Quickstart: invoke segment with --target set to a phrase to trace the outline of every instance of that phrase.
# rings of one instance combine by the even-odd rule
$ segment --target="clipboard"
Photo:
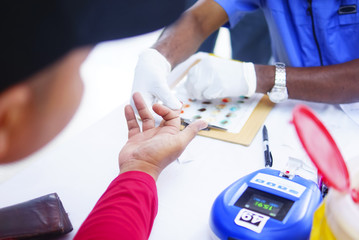
[[[269,100],[268,95],[263,95],[263,96],[254,109],[247,120],[244,125],[238,133],[229,132],[212,128],[208,130],[203,130],[198,133],[198,135],[216,139],[229,142],[246,146],[249,146],[256,135],[262,126],[266,118],[275,104]]]
[[[268,99],[270,98],[266,95],[263,95],[251,113],[249,117],[241,129],[238,133],[229,132],[212,128],[207,129],[209,130],[203,130],[198,133],[198,135],[216,139],[229,142],[246,146],[249,146],[263,124],[266,118],[275,104]],[[192,62],[188,63],[184,66],[180,66],[179,68],[172,70],[175,74],[169,77],[169,84],[171,89],[173,89],[188,73],[191,68],[201,61],[200,59],[194,59]],[[183,128],[186,126],[182,126],[182,130]]]

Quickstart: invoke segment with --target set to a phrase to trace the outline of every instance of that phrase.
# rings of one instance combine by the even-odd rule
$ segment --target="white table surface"
[[[123,105],[129,99],[134,67],[138,53],[152,44],[158,36],[158,32],[143,37],[102,44],[96,48],[84,65],[82,72],[85,80],[85,93],[83,102],[74,119],[62,134],[41,150],[14,167],[0,166],[0,208],[32,199],[53,192],[58,193],[74,227],[73,231],[59,239],[71,239],[108,185],[117,175],[119,171],[117,161],[118,153],[127,140],[127,129],[123,113]],[[217,195],[235,180],[264,166],[264,159],[261,133],[258,133],[249,147],[203,137],[196,137],[180,158],[165,169],[158,179],[159,211],[155,221],[150,239],[154,240],[169,239],[187,240],[210,239],[208,222],[211,206]],[[334,137],[346,160],[359,156],[359,150],[356,140],[359,135],[359,126],[342,111],[339,106],[296,101],[289,101],[274,107],[265,122],[269,132],[269,140],[274,160],[274,168],[282,169],[289,156],[308,160],[299,143],[293,127],[290,123],[292,110],[296,104],[303,103],[309,106],[315,111]],[[106,104],[99,100],[107,99]]]

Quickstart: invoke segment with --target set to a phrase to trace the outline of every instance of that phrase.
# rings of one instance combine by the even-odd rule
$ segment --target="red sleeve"
[[[148,239],[150,234],[155,217],[157,213],[158,203],[156,184],[153,178],[149,175],[145,173],[137,171],[132,171],[121,174],[115,179],[111,183],[108,188],[96,204],[94,208],[80,228],[75,237],[75,240],[86,239],[110,239],[133,240]]]

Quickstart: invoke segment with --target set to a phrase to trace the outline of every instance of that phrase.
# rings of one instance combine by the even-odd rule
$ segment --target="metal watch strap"
[[[275,71],[275,78],[274,85],[270,92],[266,93],[268,94],[270,100],[275,103],[279,103],[284,101],[288,99],[288,93],[286,85],[286,71],[285,64],[278,61],[275,65],[276,70]]]
[[[275,86],[286,87],[286,73],[285,64],[281,62],[276,62],[275,65],[276,69],[275,74]]]

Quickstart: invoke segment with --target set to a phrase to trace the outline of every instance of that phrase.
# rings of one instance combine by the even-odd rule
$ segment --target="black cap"
[[[0,44],[1,48],[0,57],[0,91],[23,80],[56,60],[70,50],[85,45],[92,45],[104,41],[129,37],[157,30],[175,21],[184,10],[185,0],[57,0],[7,0],[1,3],[0,14]]]

